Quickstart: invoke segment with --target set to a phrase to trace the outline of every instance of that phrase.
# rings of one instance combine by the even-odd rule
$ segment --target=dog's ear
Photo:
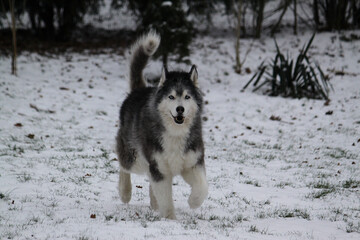
[[[190,77],[190,78],[196,87],[198,87],[198,74],[196,66],[197,65],[193,65],[191,68],[190,73],[189,71]]]
[[[167,66],[163,66],[162,71],[162,72],[159,83],[158,87],[162,87],[166,79],[168,72],[167,68],[165,67]]]

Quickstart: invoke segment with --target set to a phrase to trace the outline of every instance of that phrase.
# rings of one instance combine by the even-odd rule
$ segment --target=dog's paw
[[[160,216],[163,218],[174,220],[176,220],[177,219],[175,214],[174,209],[172,209],[162,210],[160,207]]]
[[[119,194],[122,202],[125,203],[129,203],[129,202],[131,199],[131,187],[130,189],[128,188],[119,188]]]
[[[193,197],[195,196],[190,196],[188,200],[188,203],[191,209],[194,209],[200,207],[204,200],[204,198],[202,198],[199,196]]]
[[[129,203],[131,199],[131,194],[127,195],[128,194],[124,195],[121,195],[121,201],[124,203]]]
[[[150,198],[150,205],[153,210],[158,210],[159,208],[158,204],[155,198]]]
[[[177,220],[176,216],[175,215],[174,213],[173,215],[171,215],[168,217],[166,218],[173,220]]]
[[[196,194],[191,194],[188,200],[188,205],[189,203],[190,208],[194,209],[200,207],[204,201],[207,195],[208,194],[200,194],[202,195]]]
[[[204,201],[207,196],[208,192],[207,187],[203,187],[205,188],[199,191],[194,191],[193,189],[188,200],[188,205],[189,203],[190,208],[193,208],[192,209],[200,207]]]
[[[171,220],[177,220],[176,216],[174,212],[170,213],[168,215],[164,216],[162,217],[164,217]]]

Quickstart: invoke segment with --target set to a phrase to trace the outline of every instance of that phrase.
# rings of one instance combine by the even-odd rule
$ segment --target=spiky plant
[[[265,86],[271,86],[266,92],[271,96],[279,96],[297,98],[305,97],[315,99],[329,99],[329,91],[332,87],[327,76],[325,76],[319,65],[310,61],[307,53],[316,34],[313,34],[308,43],[301,50],[294,64],[294,60],[290,59],[287,53],[287,58],[282,54],[275,39],[275,43],[277,52],[275,57],[269,65],[264,61],[260,64],[259,69],[247,83],[243,89],[247,88],[252,81],[254,87],[253,92]]]

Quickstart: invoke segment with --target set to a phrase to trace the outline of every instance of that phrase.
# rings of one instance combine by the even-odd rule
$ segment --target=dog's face
[[[183,72],[168,72],[164,67],[158,88],[157,97],[157,108],[164,123],[168,130],[171,129],[177,131],[180,135],[180,133],[189,129],[192,124],[195,117],[199,116],[202,105],[202,98],[198,88],[197,87],[197,71],[195,66],[193,66],[189,73]]]

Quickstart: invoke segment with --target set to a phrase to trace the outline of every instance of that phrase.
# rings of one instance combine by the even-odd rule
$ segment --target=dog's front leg
[[[159,206],[158,208],[158,204],[153,192],[152,188],[152,184],[150,183],[149,189],[150,201],[150,205],[152,209],[157,210],[158,210]]]
[[[203,202],[207,196],[208,192],[208,185],[206,180],[205,167],[202,165],[195,165],[194,167],[187,169],[186,169],[182,172],[182,176],[187,183],[191,186],[191,193],[189,197],[188,202],[189,205],[192,209],[200,207]]]
[[[154,195],[159,209],[161,217],[172,219],[176,219],[175,213],[174,212],[174,208],[172,196],[172,177],[168,176],[164,176],[163,180],[155,181],[152,178],[150,181],[151,190],[153,194]]]
[[[131,197],[132,189],[131,182],[131,178],[130,174],[121,169],[120,170],[119,179],[118,188],[121,199],[123,203],[127,203],[130,201]]]

